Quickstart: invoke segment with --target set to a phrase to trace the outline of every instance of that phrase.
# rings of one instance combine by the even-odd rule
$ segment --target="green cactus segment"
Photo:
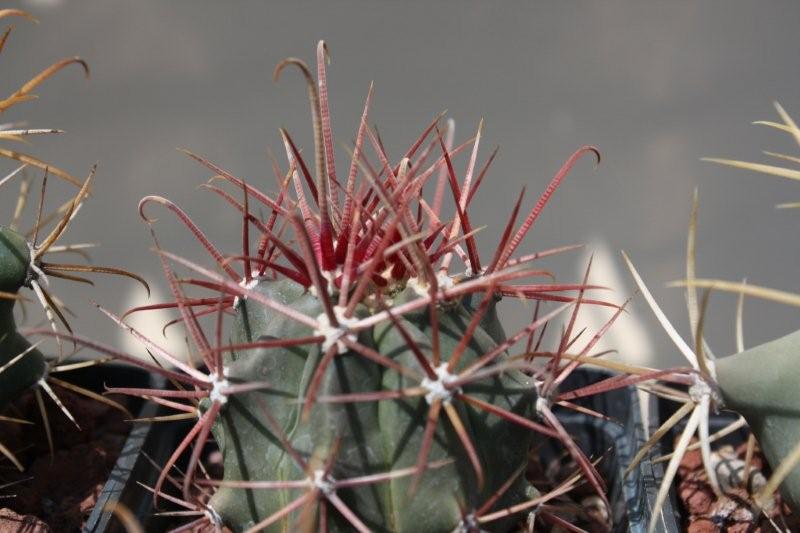
[[[319,345],[272,349],[255,349],[230,355],[225,362],[229,381],[267,381],[271,389],[231,396],[213,430],[224,456],[225,480],[275,481],[308,479],[273,431],[264,411],[272,415],[291,445],[314,469],[320,469],[335,454],[331,477],[338,480],[414,467],[417,460],[430,404],[422,397],[355,403],[316,402],[307,421],[301,417],[302,400],[321,357]],[[474,470],[454,429],[442,412],[427,462],[449,459],[453,461],[423,474],[413,495],[409,495],[412,476],[336,491],[338,495],[370,529],[377,531],[452,531],[462,519],[462,509],[476,509],[524,463],[532,438],[529,431],[453,400],[481,460],[486,479],[483,488],[478,487]],[[325,374],[318,397],[416,387],[420,383],[381,366],[352,351],[337,355]],[[237,532],[263,521],[309,491],[305,489],[254,490],[220,488],[209,504]],[[274,338],[297,338],[312,335],[310,329],[250,301],[239,303],[233,342],[238,343]],[[524,416],[533,416],[537,396],[528,376],[512,371],[465,387],[464,392]],[[390,321],[359,333],[359,342],[411,369],[420,367],[404,338]],[[292,281],[262,281],[256,290],[314,318],[324,311],[318,299]],[[456,301],[439,308],[442,361],[446,361],[468,326],[472,311]],[[423,351],[430,353],[430,321],[426,311],[398,318]],[[458,365],[461,370],[497,345],[493,337],[479,327]],[[521,476],[496,504],[497,508],[529,498],[527,482]],[[329,524],[333,530],[352,530],[333,507],[329,506]],[[302,519],[301,508],[273,526],[278,531]],[[500,521],[491,525],[503,530],[509,525]]]
[[[413,481],[410,477],[391,480],[392,506],[396,531],[452,531],[461,519],[459,503],[467,509],[475,509],[503,484],[524,461],[531,442],[532,433],[528,430],[482,411],[475,410],[461,402],[453,403],[480,456],[486,478],[483,490],[478,487],[474,472],[462,445],[443,412],[429,457],[431,461],[452,458],[456,460],[452,465],[427,474],[423,479],[420,494],[409,500],[406,496]],[[429,405],[425,399],[419,397],[380,403],[379,407],[387,454],[394,468],[414,466],[422,441],[425,421]],[[536,394],[531,379],[520,372],[509,372],[464,387],[464,393],[525,417],[534,417]],[[471,314],[464,306],[449,304],[439,312],[440,346],[443,361],[447,361],[461,339],[471,319]],[[391,323],[385,323],[375,328],[375,337],[382,353],[411,368],[419,367],[404,339]],[[428,312],[403,317],[404,326],[424,352],[430,353],[431,326]],[[459,363],[460,371],[497,345],[486,329],[478,328]],[[415,387],[418,383],[394,372],[386,371],[383,378],[383,389],[390,390]],[[521,477],[498,504],[499,508],[525,499],[526,482]],[[493,524],[503,530],[509,524]],[[501,337],[502,328],[495,329]]]
[[[44,356],[38,350],[34,349],[12,363],[15,358],[30,348],[31,344],[17,332],[13,311],[15,300],[2,298],[0,302],[0,371],[0,409],[4,408],[10,401],[16,398],[26,389],[35,383],[45,375],[46,365]],[[18,233],[12,229],[0,225],[0,291],[8,293],[16,293],[27,281],[30,256],[26,240]]]
[[[301,420],[301,400],[321,356],[318,345],[273,349],[260,349],[237,353],[225,360],[229,381],[267,381],[273,387],[269,390],[231,396],[215,429],[215,436],[224,454],[225,480],[301,480],[307,477],[272,430],[264,412],[268,411],[297,451],[316,468],[320,468],[338,441],[338,476],[372,472],[381,466],[376,451],[381,441],[375,404],[348,405],[324,404],[317,405],[307,423]],[[212,505],[236,530],[247,528],[269,516],[303,494],[301,490],[270,490],[246,491],[222,488],[215,495]],[[273,338],[297,338],[313,335],[308,328],[251,302],[240,302],[235,327],[235,342],[251,342]],[[359,357],[348,353],[335,358],[320,388],[319,395],[338,394],[380,388],[380,376],[377,370]],[[290,282],[262,282],[256,290],[313,318],[323,312],[319,301],[301,286]],[[380,509],[377,497],[372,497],[371,508]],[[362,336],[361,341],[369,345],[369,339]]]
[[[22,392],[45,376],[46,370],[45,356],[38,349],[33,349],[23,356],[12,363],[15,358],[30,348],[31,344],[21,335],[16,330],[13,314],[13,302],[6,300],[0,300],[0,354],[0,407],[0,411],[11,401],[17,398]]]
[[[27,242],[24,237],[14,230],[4,226],[0,226],[0,291],[12,293],[16,293],[27,281],[31,259]]]
[[[745,417],[756,437],[770,465],[775,469],[800,441],[800,382],[797,371],[800,354],[800,330],[783,337],[734,355],[716,360],[716,369],[718,385],[726,407],[735,410]],[[796,511],[800,510],[800,467],[795,467],[781,486],[781,493],[785,501]]]

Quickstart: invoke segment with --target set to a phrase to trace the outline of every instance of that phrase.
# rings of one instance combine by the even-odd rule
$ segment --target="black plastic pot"
[[[564,409],[557,412],[559,418],[566,428],[590,457],[605,455],[598,468],[605,478],[609,491],[608,495],[615,532],[646,533],[659,484],[663,476],[663,466],[644,460],[623,480],[623,473],[645,440],[644,431],[638,395],[633,387],[584,398],[579,404],[608,416],[610,421]],[[601,371],[581,369],[575,372],[566,380],[561,389],[565,391],[575,389],[603,380],[611,375]],[[661,514],[656,531],[663,533],[676,533],[680,531],[672,506],[669,501]]]
[[[607,415],[611,421],[559,408],[557,414],[562,423],[590,457],[605,456],[598,466],[607,483],[615,532],[644,533],[649,523],[657,489],[662,476],[661,466],[645,461],[623,480],[623,472],[645,439],[637,394],[632,387],[586,398],[579,403],[586,407]],[[120,502],[130,509],[148,532],[159,532],[166,526],[166,521],[153,516],[152,494],[140,486],[137,481],[152,486],[158,473],[144,455],[150,456],[156,463],[163,464],[182,437],[186,427],[177,427],[172,424],[142,424],[135,427],[130,436],[87,524],[86,532],[99,533],[119,531],[116,520],[112,519],[111,510],[115,502]],[[571,390],[605,379],[610,375],[600,371],[578,370],[571,375],[562,386],[562,390]],[[663,518],[658,531],[672,533],[680,531],[669,502],[663,513]],[[144,405],[140,417],[154,416],[158,409],[153,405]],[[560,452],[554,446],[541,449],[543,454],[555,455]]]
[[[149,423],[134,424],[112,471],[99,496],[95,506],[84,527],[84,532],[99,533],[110,533],[116,531],[124,531],[117,521],[113,519],[113,510],[117,503],[122,503],[139,519],[148,531],[145,518],[152,514],[152,501],[149,494],[137,481],[148,484],[152,486],[158,473],[143,454],[147,453],[154,461],[163,463],[175,445],[169,440],[161,442],[154,429],[154,425]],[[145,388],[164,388],[164,378],[135,367],[119,365],[104,365],[92,369],[76,379],[71,376],[70,381],[77,381],[83,386],[98,391],[103,391],[105,387],[119,386]],[[139,418],[149,418],[157,415],[161,411],[155,403],[138,401],[136,409],[131,410]]]

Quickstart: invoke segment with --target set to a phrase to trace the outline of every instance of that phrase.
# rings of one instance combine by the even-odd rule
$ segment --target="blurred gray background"
[[[562,281],[579,280],[592,249],[600,255],[593,281],[620,279],[615,301],[622,301],[632,289],[629,276],[620,269],[619,249],[627,250],[665,310],[685,337],[689,335],[682,291],[664,285],[683,276],[686,232],[693,188],[701,191],[698,273],[797,291],[799,212],[774,210],[775,203],[800,200],[800,184],[700,162],[704,155],[763,161],[762,149],[794,154],[799,151],[786,134],[749,124],[756,119],[775,119],[774,99],[800,119],[800,42],[797,38],[799,3],[722,1],[645,3],[632,1],[576,2],[241,2],[32,0],[9,5],[27,9],[41,20],[38,25],[19,20],[0,60],[2,92],[9,93],[55,59],[78,54],[89,62],[93,76],[86,82],[77,68],[69,68],[37,90],[41,100],[19,106],[1,117],[3,122],[25,120],[32,127],[59,127],[67,134],[39,139],[25,149],[81,177],[99,160],[95,193],[71,228],[68,241],[103,243],[93,254],[96,263],[125,266],[151,280],[163,297],[165,288],[147,230],[135,211],[138,199],[147,194],[163,194],[183,206],[226,252],[240,248],[238,218],[215,197],[196,189],[210,174],[174,149],[182,146],[204,155],[241,177],[274,189],[266,149],[281,153],[277,129],[285,125],[309,153],[313,149],[305,90],[297,73],[289,70],[278,85],[270,77],[277,61],[292,54],[313,63],[316,40],[326,39],[332,52],[329,80],[334,132],[340,142],[353,137],[369,82],[376,82],[371,117],[395,159],[437,112],[447,109],[460,140],[470,136],[482,116],[486,123],[481,159],[497,144],[501,152],[474,206],[474,224],[489,226],[479,237],[484,254],[490,254],[521,186],[528,185],[527,209],[571,151],[588,142],[600,147],[604,160],[595,171],[589,158],[578,164],[525,243],[525,251],[585,241],[589,249],[547,263]],[[96,290],[60,283],[57,291],[81,317],[73,321],[77,331],[118,344],[114,327],[90,307],[90,298],[120,312],[145,295],[132,282],[95,276]],[[649,358],[657,365],[675,363],[677,355],[640,298],[612,342],[634,358]],[[750,299],[745,306],[745,341],[750,346],[797,328],[798,310]],[[712,299],[707,334],[717,353],[732,352],[735,297],[719,294]],[[208,262],[176,218],[162,210],[156,227],[167,249]],[[15,186],[4,189],[3,222],[11,216]],[[521,325],[527,312],[505,312],[511,326]],[[2,162],[3,173],[16,168],[12,162]]]

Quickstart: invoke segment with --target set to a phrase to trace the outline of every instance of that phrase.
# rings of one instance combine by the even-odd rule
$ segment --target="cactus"
[[[44,377],[46,367],[45,356],[17,331],[14,314],[15,297],[19,289],[28,283],[29,269],[31,259],[27,241],[18,233],[10,228],[0,226],[0,289],[8,296],[0,301],[0,329],[3,333],[0,342],[0,364],[2,368],[0,375],[0,409],[19,395],[20,391],[32,386]]]
[[[659,513],[684,452],[688,449],[691,437],[696,431],[710,485],[719,497],[724,497],[712,462],[708,418],[711,411],[719,409],[735,411],[741,418],[730,427],[730,431],[747,424],[774,473],[767,483],[752,495],[752,509],[755,516],[773,506],[773,493],[779,489],[784,501],[795,512],[800,511],[800,394],[798,387],[797,358],[800,347],[800,332],[795,332],[752,348],[745,349],[741,331],[742,303],[745,295],[761,298],[800,307],[800,296],[783,291],[718,279],[697,279],[695,273],[695,256],[698,201],[696,192],[689,227],[687,251],[687,278],[671,285],[686,288],[689,314],[695,346],[691,348],[680,336],[660,309],[627,256],[626,260],[636,282],[664,328],[691,366],[690,370],[676,369],[668,372],[674,381],[688,387],[688,395],[678,393],[684,404],[673,417],[666,421],[640,451],[634,464],[645,457],[646,453],[664,433],[677,424],[684,415],[690,416],[673,453],[665,457],[670,459],[657,499],[654,517]],[[703,338],[703,318],[712,290],[731,292],[739,295],[739,307],[737,311],[737,353],[716,359]],[[704,158],[708,161],[791,179],[800,179],[800,171],[791,168],[726,159]],[[770,127],[788,132],[800,143],[800,129],[782,107],[775,103],[782,122],[757,122]],[[785,161],[798,162],[798,158],[788,155],[764,152]],[[777,206],[781,208],[797,208],[799,203],[788,203]],[[700,302],[696,292],[697,287],[705,290]],[[650,526],[650,531],[655,531],[655,519]]]
[[[620,379],[574,391],[559,391],[562,381],[591,355],[592,348],[625,307],[587,297],[589,269],[582,283],[558,283],[534,261],[577,248],[573,246],[514,256],[561,181],[584,154],[600,155],[591,145],[577,150],[559,170],[521,224],[517,226],[524,192],[519,195],[490,262],[481,259],[468,209],[496,153],[477,169],[482,123],[473,139],[453,147],[451,124],[443,135],[437,116],[396,164],[391,163],[379,137],[367,123],[373,88],[368,93],[346,176],[336,175],[325,66],[328,48],[320,41],[317,50],[317,82],[304,62],[293,57],[277,65],[275,77],[292,65],[306,78],[314,131],[314,177],[289,132],[280,130],[289,165],[286,174],[275,165],[278,194],[267,194],[202,157],[186,152],[215,175],[205,186],[242,215],[241,252],[228,256],[218,249],[182,209],[164,197],[148,196],[139,203],[140,216],[149,224],[173,301],[138,307],[120,317],[101,307],[104,314],[139,340],[160,363],[152,364],[80,336],[57,334],[77,344],[165,375],[180,386],[177,390],[114,388],[107,392],[141,396],[178,411],[162,419],[194,418],[194,425],[165,464],[152,491],[156,502],[166,497],[197,517],[184,528],[226,525],[234,530],[282,530],[300,527],[388,531],[505,530],[524,519],[526,512],[541,520],[562,523],[555,513],[538,507],[585,482],[607,503],[605,485],[594,464],[571,438],[552,411],[556,404],[580,410],[574,399],[628,385]],[[205,368],[167,351],[123,321],[130,314],[154,309],[176,309]],[[531,447],[544,438],[559,439],[580,470],[547,494],[539,494],[523,475]],[[211,269],[166,251],[157,240],[149,210],[154,203],[176,215],[215,261]],[[608,323],[579,349],[575,321],[581,305],[602,305],[617,309]],[[524,328],[506,336],[496,308],[503,297],[535,302],[533,319]],[[213,437],[224,458],[224,479],[210,480],[196,475],[204,446]],[[572,309],[554,350],[540,348],[547,324]],[[462,153],[469,153],[464,177],[459,181],[453,159]],[[171,471],[183,453],[189,453],[188,466],[179,475]],[[223,343],[225,315],[234,315],[228,343]],[[182,499],[165,493],[165,482],[181,486]],[[251,212],[254,201],[270,211],[264,219]],[[444,215],[445,193],[452,199],[453,217]],[[209,501],[200,496],[206,485],[217,489]],[[250,249],[253,227],[259,234],[257,249]],[[201,323],[205,316],[216,326],[210,334]],[[562,304],[546,313],[539,306],[550,302]],[[451,273],[458,261],[465,265],[462,273]],[[175,265],[192,273],[178,278]],[[533,357],[547,358],[545,365],[533,365]],[[377,167],[367,153],[368,145],[377,158]],[[517,356],[508,352],[524,345]]]
[[[65,386],[63,381],[50,376],[50,371],[56,369],[70,354],[63,354],[63,346],[59,338],[60,353],[58,357],[47,357],[18,330],[14,315],[15,303],[27,299],[18,292],[24,287],[31,289],[44,310],[54,332],[58,330],[57,320],[71,332],[58,300],[50,293],[49,278],[59,278],[91,284],[91,280],[81,277],[75,273],[102,273],[126,276],[135,279],[147,287],[142,278],[124,270],[111,267],[45,261],[46,254],[82,251],[87,245],[67,245],[59,244],[70,223],[90,193],[94,169],[83,183],[65,171],[33,156],[0,147],[0,156],[23,164],[0,180],[0,185],[4,186],[28,167],[41,169],[44,174],[36,222],[31,232],[21,232],[17,227],[22,208],[26,202],[29,183],[26,176],[22,181],[17,209],[9,226],[0,225],[0,411],[29,388],[33,389],[39,402],[48,437],[50,437],[49,423],[41,400],[42,392],[54,400],[64,414],[77,424],[59,400],[51,385]],[[70,64],[80,65],[88,77],[89,71],[85,61],[74,57],[58,61],[35,76],[7,98],[0,100],[0,114],[16,105],[34,98],[32,91],[49,78]],[[47,180],[50,175],[78,187],[78,193],[50,214],[43,213]],[[0,140],[18,141],[33,135],[60,133],[55,129],[14,129],[14,124],[0,127]],[[14,16],[32,19],[27,13],[14,9],[0,9],[0,19]],[[0,452],[22,471],[22,466],[13,453],[0,443]],[[97,398],[96,394],[76,386],[66,384],[74,392]],[[12,31],[10,26],[0,38],[0,53]],[[128,414],[121,405],[111,400],[98,398]],[[0,421],[17,423],[24,422],[10,417],[0,417]],[[44,233],[50,223],[52,228]]]
[[[720,359],[716,363],[716,380],[723,408],[735,411],[744,417],[756,438],[765,457],[776,473],[785,478],[781,483],[780,478],[771,479],[763,491],[756,496],[758,506],[766,503],[779,482],[783,499],[795,510],[800,509],[800,470],[796,466],[800,452],[800,393],[797,386],[796,365],[797,354],[800,349],[800,332],[795,332],[783,337]]]
[[[715,361],[715,380],[722,405],[739,413],[746,419],[774,473],[767,485],[756,496],[756,504],[763,507],[779,484],[782,496],[795,512],[800,511],[800,470],[797,466],[800,461],[800,391],[797,386],[796,357],[800,349],[800,332],[794,332],[780,338],[746,350],[741,346],[738,353]],[[756,286],[719,280],[689,279],[687,284],[709,290],[714,289],[763,298],[795,306],[800,305],[800,295]],[[708,161],[794,180],[800,179],[800,171],[793,168],[723,159],[705,158]],[[756,123],[791,134],[794,140],[800,145],[800,128],[777,101],[774,105],[782,122],[760,121]],[[780,160],[798,164],[798,157],[770,152],[765,153]],[[798,208],[799,203],[785,203],[775,206],[782,209]]]

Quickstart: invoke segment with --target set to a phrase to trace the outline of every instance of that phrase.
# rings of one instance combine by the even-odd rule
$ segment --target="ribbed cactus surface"
[[[0,366],[3,370],[0,374],[0,408],[19,396],[22,392],[35,383],[45,375],[46,365],[44,357],[39,350],[31,348],[30,342],[17,331],[13,310],[16,300],[10,298],[29,281],[31,258],[27,242],[23,236],[13,229],[0,225],[0,291],[10,296],[0,299]]]
[[[412,389],[421,383],[348,350],[338,353],[323,375],[317,393],[317,401],[304,417],[304,401],[313,375],[323,355],[319,344],[292,347],[243,350],[225,356],[226,378],[231,382],[265,380],[271,388],[231,396],[213,431],[224,455],[225,480],[304,480],[310,476],[287,450],[287,444],[310,465],[311,472],[324,470],[326,462],[333,461],[333,468],[325,475],[338,480],[411,468],[417,463],[431,404],[438,398],[457,409],[482,464],[485,479],[480,483],[458,436],[448,424],[438,424],[428,457],[429,463],[445,462],[429,469],[418,480],[408,475],[382,483],[365,485],[340,491],[339,495],[370,529],[381,531],[451,531],[461,523],[464,509],[476,509],[524,463],[534,433],[506,420],[450,400],[446,390],[438,396],[434,385],[426,395],[385,401],[335,402],[336,396]],[[407,368],[421,368],[400,327],[428,357],[431,351],[431,320],[427,308],[359,332],[357,341]],[[235,530],[248,528],[286,507],[291,501],[303,495],[307,488],[272,490],[219,489],[210,504]],[[519,371],[512,370],[464,387],[473,396],[524,417],[534,416],[537,395],[531,378]],[[238,302],[234,342],[240,344],[279,338],[313,337],[313,331],[250,300]],[[465,335],[475,310],[460,299],[443,305],[439,313],[441,368],[444,373],[449,358]],[[309,316],[323,315],[323,306],[315,295],[293,281],[261,281],[256,290]],[[481,325],[472,333],[457,370],[468,367],[498,344],[486,330],[503,331],[499,324]],[[531,496],[524,476],[518,476],[499,504],[517,503]],[[394,296],[396,301],[418,297],[411,288]],[[342,531],[352,526],[342,520],[336,520]],[[501,529],[508,524],[501,520],[493,525]],[[365,306],[359,310],[363,317],[371,311]]]

